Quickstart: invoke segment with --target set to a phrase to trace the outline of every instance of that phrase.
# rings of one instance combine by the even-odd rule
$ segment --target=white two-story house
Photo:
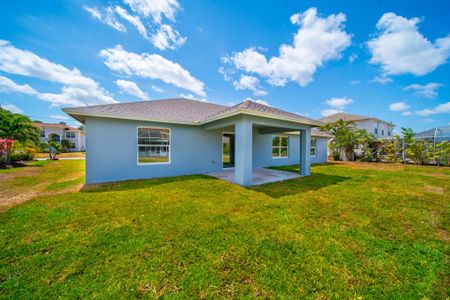
[[[63,124],[43,123],[39,123],[37,122],[32,124],[41,130],[40,138],[42,142],[46,142],[52,140],[57,142],[61,142],[61,140],[67,140],[71,142],[73,146],[69,151],[85,151],[85,133],[74,127],[67,125]]]
[[[349,121],[353,121],[356,128],[365,129],[367,132],[372,134],[376,137],[381,139],[386,138],[390,138],[393,134],[393,130],[395,126],[392,122],[388,122],[377,118],[365,116],[356,115],[344,113],[336,113],[318,120],[327,124],[335,122],[339,120]]]

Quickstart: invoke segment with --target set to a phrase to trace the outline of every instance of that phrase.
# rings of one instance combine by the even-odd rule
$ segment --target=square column
[[[252,149],[253,139],[252,135],[253,127],[252,123],[243,116],[235,124],[235,182],[240,185],[247,186],[252,184]]]
[[[311,131],[309,127],[308,128],[300,130],[300,174],[304,176],[309,176],[310,174],[310,157]]]

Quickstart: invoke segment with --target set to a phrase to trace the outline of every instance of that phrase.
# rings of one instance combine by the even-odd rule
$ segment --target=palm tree
[[[38,129],[32,125],[31,120],[27,117],[23,115],[19,114],[12,113],[4,109],[0,108],[0,138],[18,141],[22,143],[30,140],[37,141],[39,136]],[[11,148],[8,148],[6,152],[6,163],[9,164],[11,163]]]
[[[353,121],[345,121],[341,119],[333,123],[327,124],[321,128],[321,130],[333,136],[331,143],[333,144],[333,148],[340,152],[340,156],[343,160],[352,161],[354,158],[354,150],[358,143],[358,138]]]

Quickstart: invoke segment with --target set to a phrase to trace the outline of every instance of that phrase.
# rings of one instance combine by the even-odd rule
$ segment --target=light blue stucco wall
[[[92,117],[86,117],[86,183],[96,183],[122,180],[197,174],[222,171],[222,131],[234,131],[234,126],[230,127],[211,130],[207,130],[199,126],[194,126],[127,120]],[[169,164],[157,164],[137,165],[137,126],[145,126],[167,128],[171,129],[171,151]],[[253,128],[253,168],[280,165],[289,165],[299,163],[300,153],[299,147],[300,143],[298,135],[289,135],[289,153],[287,159],[272,159],[272,134],[260,134],[258,130]],[[311,157],[311,163],[326,162],[326,139],[317,139],[317,157]]]
[[[298,164],[300,160],[300,138],[298,134],[281,134],[289,137],[288,158],[272,158],[272,138],[273,134],[265,134],[263,135],[259,134],[257,130],[254,130],[253,135],[253,166],[256,168],[260,167],[289,165]],[[324,163],[327,161],[327,138],[317,138],[316,151],[316,156],[311,158],[311,164]]]

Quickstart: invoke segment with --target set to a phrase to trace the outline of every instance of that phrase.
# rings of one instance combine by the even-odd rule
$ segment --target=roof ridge
[[[218,106],[226,108],[227,106],[219,104],[209,102],[181,97],[176,97],[178,98],[173,98],[153,99],[143,100],[139,101],[121,102],[104,104],[90,105],[85,106],[67,107],[62,108],[63,110],[65,109],[69,109],[87,108],[91,108],[109,106],[117,106],[130,104],[134,104],[152,102],[160,102],[165,101],[178,100],[193,101],[205,104],[206,105],[211,105]]]

